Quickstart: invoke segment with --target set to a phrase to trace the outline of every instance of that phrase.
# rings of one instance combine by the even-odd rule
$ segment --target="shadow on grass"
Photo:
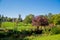
[[[39,33],[43,31],[36,30],[38,31],[26,31],[24,30],[20,32],[20,31],[13,30],[9,30],[6,32],[3,30],[1,30],[0,33],[0,40],[30,40],[28,39],[24,39],[25,37],[33,35],[32,34],[32,33],[39,34],[37,33],[41,34]]]

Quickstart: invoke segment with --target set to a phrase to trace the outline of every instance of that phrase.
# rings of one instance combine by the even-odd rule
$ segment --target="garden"
[[[10,18],[6,18],[2,16],[0,16],[0,40],[60,40],[60,17],[59,19],[60,15],[60,14],[56,14],[52,15],[53,14],[49,15],[45,16],[46,15],[35,16],[31,14],[27,16],[26,17],[23,21],[20,16],[19,16],[18,20],[17,18],[14,19]]]

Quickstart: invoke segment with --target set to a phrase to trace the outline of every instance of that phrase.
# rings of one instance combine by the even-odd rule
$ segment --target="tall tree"
[[[4,16],[3,14],[2,16],[2,22],[4,22],[5,21]]]
[[[8,17],[10,18],[7,18],[8,23],[9,22],[12,22],[12,18]]]
[[[22,22],[22,19],[20,13],[19,16],[18,21],[21,22]]]
[[[30,14],[26,16],[23,22],[27,24],[30,23],[32,23],[32,18],[35,16],[32,14]]]
[[[58,23],[60,26],[60,14],[55,14],[54,17],[53,23],[57,25]]]
[[[39,28],[39,26],[44,26],[48,25],[48,21],[47,18],[46,18],[43,16],[37,16],[33,18],[32,21],[32,25],[37,27],[37,31]]]
[[[8,17],[6,15],[5,20],[7,22]]]
[[[55,14],[50,17],[48,15],[49,19],[49,23],[53,23],[54,25],[59,24],[60,24],[60,14]]]
[[[49,23],[53,23],[52,16],[54,15],[52,13],[48,13],[47,17],[49,22]]]
[[[2,23],[1,13],[0,16],[0,28]]]

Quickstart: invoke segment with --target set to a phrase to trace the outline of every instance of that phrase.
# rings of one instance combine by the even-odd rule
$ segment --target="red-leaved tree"
[[[37,27],[38,30],[39,26],[44,26],[48,25],[48,21],[46,17],[42,16],[37,16],[33,18],[32,21],[32,25]]]

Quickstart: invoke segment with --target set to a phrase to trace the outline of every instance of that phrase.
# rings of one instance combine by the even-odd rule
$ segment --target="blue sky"
[[[24,19],[26,15],[30,14],[39,15],[44,15],[50,13],[51,13],[55,14],[60,13],[60,0],[0,0],[0,14],[5,16],[12,17],[18,17],[19,14],[21,14],[21,17]]]

